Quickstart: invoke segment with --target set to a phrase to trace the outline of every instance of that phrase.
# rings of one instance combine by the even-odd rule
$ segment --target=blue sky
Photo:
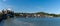
[[[0,10],[7,8],[10,8],[16,12],[24,12],[31,13],[38,12],[42,12],[53,13],[60,14],[60,0],[0,0]]]

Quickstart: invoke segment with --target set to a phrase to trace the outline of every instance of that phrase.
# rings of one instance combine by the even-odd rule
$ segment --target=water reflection
[[[60,26],[60,18],[9,18],[5,20],[3,20],[0,24],[0,26]]]

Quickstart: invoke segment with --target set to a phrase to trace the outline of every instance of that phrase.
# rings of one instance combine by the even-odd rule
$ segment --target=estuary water
[[[5,20],[3,20],[0,24],[0,26],[60,26],[60,17],[56,18],[36,18],[38,17],[34,18],[30,17],[32,18],[21,18],[17,17],[19,18],[9,18]]]

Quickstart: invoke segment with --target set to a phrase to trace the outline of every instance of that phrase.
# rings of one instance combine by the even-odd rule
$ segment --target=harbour
[[[60,26],[60,1],[58,0],[0,0],[0,26]]]

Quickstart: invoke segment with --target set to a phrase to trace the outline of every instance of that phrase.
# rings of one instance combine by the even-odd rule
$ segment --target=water
[[[0,24],[0,26],[60,26],[60,18],[59,17],[57,18],[14,18],[16,19],[12,18],[6,20],[3,20]]]

